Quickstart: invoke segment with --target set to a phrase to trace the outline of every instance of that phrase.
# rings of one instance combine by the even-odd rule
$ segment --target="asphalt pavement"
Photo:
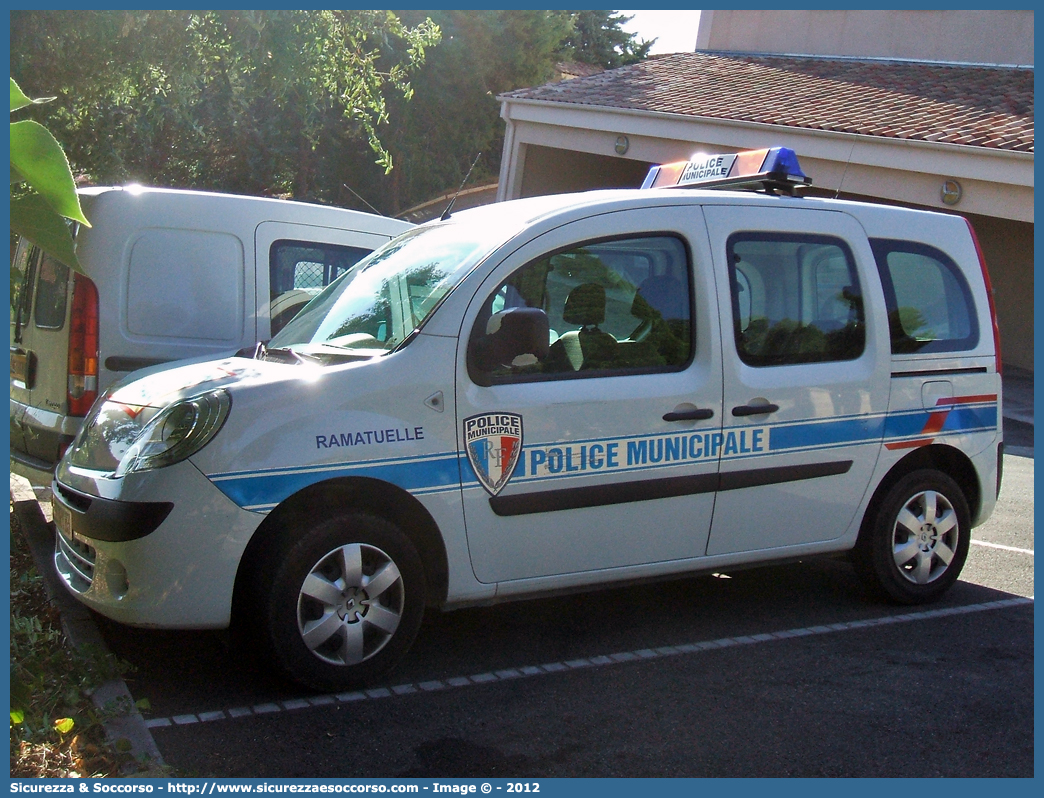
[[[973,613],[699,651],[694,653],[579,668],[527,678],[504,678],[454,689],[404,694],[155,730],[168,762],[193,775],[272,777],[573,777],[950,776],[1030,776],[1033,772],[1032,604]]]

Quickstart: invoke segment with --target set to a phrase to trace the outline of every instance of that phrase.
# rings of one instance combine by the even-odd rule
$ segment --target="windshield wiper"
[[[303,355],[289,348],[270,348],[263,342],[258,342],[254,354],[254,359],[295,364],[302,364],[308,362],[321,362],[321,358],[311,355]]]

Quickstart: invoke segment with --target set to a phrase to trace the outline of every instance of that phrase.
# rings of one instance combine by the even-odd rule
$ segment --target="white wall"
[[[1034,65],[1033,10],[703,10],[697,41],[697,49],[751,52],[894,58],[949,62],[1015,65]]]

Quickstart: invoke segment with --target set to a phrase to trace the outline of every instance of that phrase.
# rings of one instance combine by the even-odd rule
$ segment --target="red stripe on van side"
[[[928,438],[926,439],[922,439],[885,444],[887,449],[894,450],[917,448],[931,444],[935,438]]]
[[[990,395],[977,395],[958,397],[945,397],[937,400],[937,406],[988,402],[997,400],[997,394]]]

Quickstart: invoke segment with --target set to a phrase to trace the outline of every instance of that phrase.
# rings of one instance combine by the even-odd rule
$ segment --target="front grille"
[[[91,497],[72,490],[61,483],[55,482],[57,490],[66,504],[82,513],[87,513],[92,503]]]
[[[71,540],[58,533],[55,557],[55,564],[58,572],[69,587],[77,593],[85,593],[90,587],[93,582],[96,558],[96,552],[93,546],[81,541]]]

